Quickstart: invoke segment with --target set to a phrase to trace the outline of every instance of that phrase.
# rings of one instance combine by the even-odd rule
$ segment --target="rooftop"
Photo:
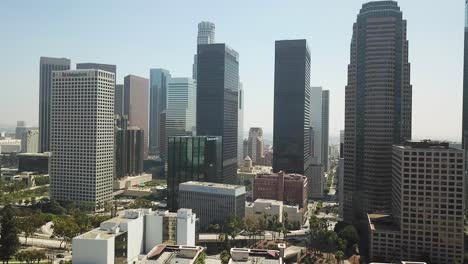
[[[43,157],[48,157],[50,156],[50,152],[47,152],[43,153],[18,153],[17,156],[19,157],[24,156],[28,156]]]
[[[443,141],[434,141],[426,139],[427,140],[423,140],[417,141],[409,140],[405,141],[402,145],[398,145],[395,147],[398,147],[408,149],[450,149],[449,144],[449,142]]]
[[[216,188],[231,189],[233,190],[244,187],[245,186],[226,184],[218,183],[206,182],[192,181],[188,181],[190,182],[186,182],[179,184],[182,185],[187,185],[200,186]]]
[[[393,219],[391,215],[387,214],[380,214],[376,213],[374,214],[368,214],[368,216],[370,227],[372,231],[385,232],[385,231],[390,232],[396,232],[400,230],[398,226]]]
[[[250,264],[255,264],[259,263],[264,264],[281,264],[282,260],[279,255],[279,251],[275,250],[247,249],[249,248],[231,248],[231,259],[229,260],[229,264],[239,264],[243,263]]]
[[[142,263],[155,264],[187,264],[194,263],[199,254],[203,251],[203,247],[197,246],[181,246],[177,245],[173,246],[169,245],[157,245],[146,255],[146,259],[142,261]]]

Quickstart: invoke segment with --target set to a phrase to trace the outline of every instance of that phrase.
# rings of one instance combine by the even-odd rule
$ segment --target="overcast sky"
[[[338,135],[344,124],[344,88],[347,81],[347,69],[352,26],[364,0],[297,0],[293,1],[275,0],[251,0],[143,1],[111,0],[107,1],[82,0],[78,1],[29,1],[0,1],[0,124],[15,124],[16,120],[25,120],[31,125],[38,125],[39,57],[44,56],[71,58],[73,64],[83,62],[117,64],[117,82],[122,84],[124,75],[134,74],[149,78],[149,68],[166,68],[176,77],[191,76],[193,55],[196,51],[197,23],[204,20],[216,23],[216,42],[225,42],[240,53],[240,73],[245,93],[245,130],[252,126],[259,126],[272,133],[273,117],[274,40],[307,38],[311,53],[311,85],[330,89],[330,136]],[[458,140],[461,136],[464,0],[433,1],[413,0],[400,0],[399,4],[408,23],[409,54],[411,66],[411,82],[413,86],[413,137]]]

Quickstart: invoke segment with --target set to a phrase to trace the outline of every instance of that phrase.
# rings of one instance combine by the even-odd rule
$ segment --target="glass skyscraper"
[[[236,183],[237,163],[238,121],[238,100],[239,78],[239,68],[238,53],[224,44],[202,44],[198,46],[198,51],[197,100],[197,135],[216,136],[222,136],[223,155],[223,160],[222,183]]]
[[[310,144],[310,109],[310,53],[305,39],[298,40],[284,40],[276,41],[275,46],[275,66],[274,89],[274,122],[273,145],[274,149],[273,162],[273,172],[283,171],[289,173],[296,173],[308,176],[310,166],[311,162],[309,144]]]
[[[168,178],[168,206],[170,210],[178,210],[178,192],[179,184],[188,181],[196,181],[221,182],[220,176],[222,175],[222,142],[221,137],[205,136],[184,136],[180,137],[168,137]]]
[[[149,131],[149,149],[152,154],[154,154],[160,149],[161,133],[166,133],[161,131],[163,129],[160,125],[162,112],[166,109],[167,97],[167,85],[171,78],[171,75],[169,71],[164,69],[150,69],[150,108]]]

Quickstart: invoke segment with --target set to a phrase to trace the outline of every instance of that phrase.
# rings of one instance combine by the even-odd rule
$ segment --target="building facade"
[[[253,164],[256,165],[263,164],[264,156],[264,148],[263,129],[258,127],[253,127],[249,129],[249,133],[247,149],[247,153],[248,155],[251,159]]]
[[[166,122],[166,137],[185,136],[190,136],[195,135],[196,131],[196,84],[194,80],[190,78],[179,78],[173,77],[168,84],[167,97]],[[159,150],[165,153],[166,150]]]
[[[459,149],[450,148],[447,142],[435,142],[426,140],[419,142],[412,141],[393,146],[392,181],[392,196],[391,203],[392,221],[387,221],[387,225],[379,228],[379,222],[369,216],[371,224],[374,224],[374,230],[371,229],[370,250],[372,260],[383,260],[390,261],[395,255],[402,258],[422,261],[428,258],[433,263],[447,264],[452,263],[458,263],[463,262],[464,244],[464,152]],[[397,233],[393,236],[388,235]]]
[[[51,191],[51,198],[58,201],[90,202],[96,204],[110,200],[112,195],[112,185],[114,169],[114,95],[115,77],[113,73],[97,70],[75,70],[73,71],[59,71],[53,72],[53,82],[51,106],[51,149],[52,155],[50,161]]]
[[[310,103],[310,53],[307,45],[306,40],[281,40],[275,42],[275,64],[274,97],[274,124],[273,143],[274,147],[273,164],[273,172],[283,171],[289,173],[296,173],[304,175],[308,175],[311,162],[309,151]]]
[[[173,211],[179,208],[178,202],[179,184],[184,182],[191,181],[222,182],[221,174],[222,170],[222,142],[221,137],[199,136],[186,136],[182,137],[168,137],[168,175],[167,179],[168,191],[168,208]]]
[[[116,116],[115,133],[115,175],[117,179],[127,176],[134,176],[142,174],[144,172],[143,168],[144,156],[144,131],[136,127],[128,127],[128,120],[127,116]]]
[[[222,136],[223,166],[222,176],[224,183],[236,183],[238,136],[238,100],[239,78],[239,66],[238,53],[224,44],[200,44],[198,47],[198,66],[197,89],[197,135],[202,136]]]
[[[214,44],[215,42],[215,24],[211,22],[205,21],[203,21],[198,24],[197,45],[204,44]],[[196,80],[198,72],[197,71],[197,53],[194,57],[192,79]]]
[[[70,60],[65,58],[60,58],[40,57],[40,67],[39,90],[39,137],[40,135],[39,144],[39,152],[46,152],[50,150],[50,120],[51,106],[52,84],[52,71],[70,70]]]
[[[124,85],[122,84],[116,84],[115,89],[114,108],[114,113],[117,115],[122,116],[123,114],[123,106],[124,100],[123,102],[124,94]]]
[[[238,166],[240,167],[245,157],[244,155],[243,157],[244,147],[243,141],[244,139],[244,94],[243,85],[240,81],[239,83],[238,102],[238,135],[237,150],[237,154]]]
[[[288,205],[299,205],[300,208],[307,208],[308,200],[308,193],[309,183],[307,177],[297,174],[286,174],[282,172],[272,173],[259,174],[254,178],[253,185],[253,200],[262,199],[268,199],[281,201]]]
[[[160,126],[161,120],[161,113],[166,109],[167,105],[167,89],[168,83],[171,79],[171,75],[169,71],[161,68],[155,69],[150,69],[150,113],[149,144],[150,152],[154,153],[158,153],[160,148],[160,141],[166,139],[161,137],[162,129],[164,129]]]
[[[366,212],[389,211],[390,207],[391,164],[392,154],[391,148],[393,144],[400,144],[406,139],[411,139],[411,107],[412,87],[410,83],[410,65],[408,61],[408,42],[406,36],[406,22],[402,17],[402,13],[396,1],[376,1],[364,4],[353,27],[353,36],[351,42],[351,59],[348,69],[348,83],[345,89],[345,131],[344,154],[344,176],[345,180],[344,191],[344,218],[345,222],[351,222],[358,218],[364,217]]]
[[[21,139],[21,152],[26,153],[37,153],[39,149],[39,130],[37,129],[31,129],[24,132],[23,133]]]
[[[129,126],[137,127],[143,130],[144,136],[144,149],[145,157],[148,153],[148,149],[149,139],[148,135],[149,129],[148,121],[149,123],[149,105],[148,107],[149,99],[149,80],[145,78],[133,75],[127,75],[124,79],[124,102],[123,115],[127,115],[129,122]]]
[[[322,95],[322,87],[310,87],[310,127],[312,128],[312,132],[313,138],[310,139],[311,144],[310,149],[311,154],[312,164],[318,165],[322,165],[322,130],[323,126],[322,121],[323,117],[322,110],[323,112],[322,102],[323,104]]]
[[[180,207],[192,209],[195,214],[200,218],[200,227],[203,231],[211,224],[218,224],[225,228],[228,221],[225,221],[231,217],[238,217],[243,220],[245,213],[245,186],[191,181],[189,182],[181,183],[179,186],[179,203]]]
[[[322,154],[321,155],[321,163],[324,169],[324,171],[328,171],[329,169],[329,105],[330,99],[329,90],[323,90],[322,93],[322,127],[321,132],[322,130],[321,140],[322,138],[321,145],[322,143],[321,150]]]

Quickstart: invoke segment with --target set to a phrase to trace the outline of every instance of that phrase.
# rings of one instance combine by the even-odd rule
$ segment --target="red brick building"
[[[298,174],[286,174],[281,171],[280,172],[268,174],[257,174],[253,182],[253,196],[254,200],[259,199],[269,199],[281,201],[289,205],[298,205],[302,208],[307,208],[308,197],[307,193],[308,187],[308,182],[305,176]]]

